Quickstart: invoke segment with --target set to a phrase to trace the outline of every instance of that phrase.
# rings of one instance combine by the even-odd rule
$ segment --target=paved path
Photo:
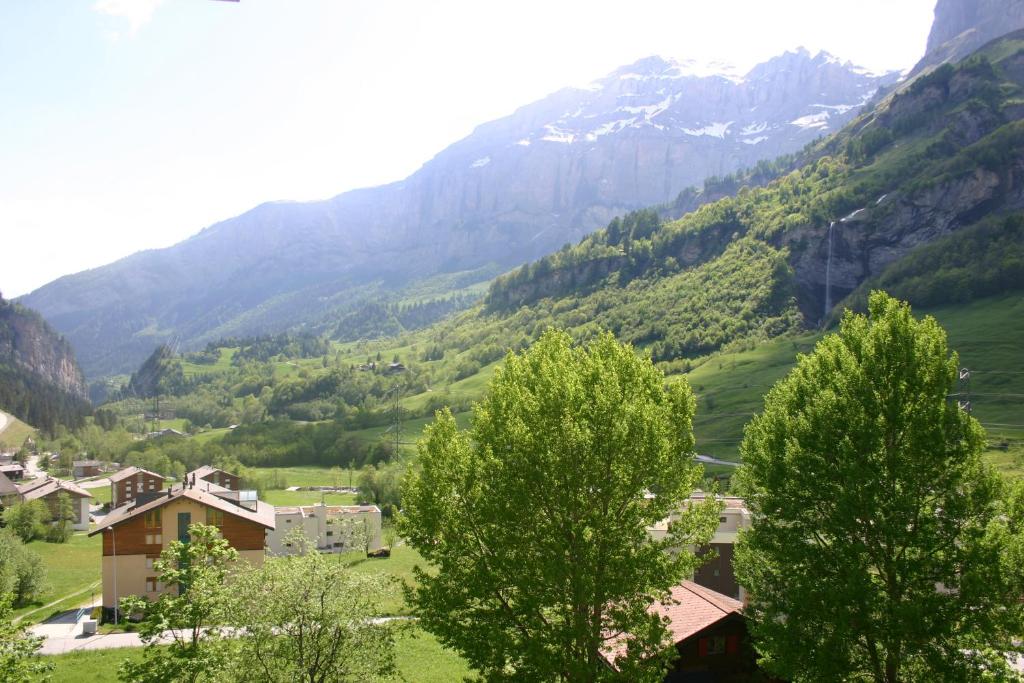
[[[77,482],[76,483],[80,488],[89,489],[109,487],[110,483],[109,478],[103,478],[89,481]]]
[[[724,465],[725,466],[737,467],[741,464],[738,462],[723,460],[710,456],[698,454],[694,456],[695,461],[706,464]]]
[[[0,412],[0,433],[2,433],[7,427],[10,421],[6,413]]]

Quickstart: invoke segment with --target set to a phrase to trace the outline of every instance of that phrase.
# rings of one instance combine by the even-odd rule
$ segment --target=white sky
[[[272,0],[4,0],[0,5],[0,290],[6,298],[23,294],[59,276],[101,265],[139,250],[170,245],[269,199],[322,199],[352,188],[399,180],[478,124],[507,114],[568,84],[583,84],[648,54],[729,61],[744,69],[795,46],[824,50],[876,70],[909,68],[923,53],[935,0],[757,0],[580,1]]]

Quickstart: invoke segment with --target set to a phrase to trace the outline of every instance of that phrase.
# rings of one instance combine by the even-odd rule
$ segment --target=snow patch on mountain
[[[723,123],[719,122],[715,122],[702,127],[693,129],[687,128],[682,128],[682,132],[688,135],[697,137],[708,136],[724,139],[733,121]]]
[[[490,163],[491,159],[490,156],[485,156],[474,161],[470,166],[472,168],[479,168],[485,166]]]

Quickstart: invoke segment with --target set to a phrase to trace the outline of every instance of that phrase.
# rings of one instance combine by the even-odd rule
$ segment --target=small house
[[[76,479],[81,478],[97,476],[102,473],[103,462],[97,460],[75,460],[73,463],[73,475]]]
[[[49,509],[51,516],[56,517],[60,510],[60,496],[65,493],[71,500],[73,508],[72,527],[76,530],[89,530],[89,506],[92,495],[72,482],[51,477],[45,477],[18,488],[24,502],[35,500],[42,500]]]
[[[24,469],[22,465],[17,463],[0,465],[0,474],[2,474],[12,481],[21,481],[24,477]]]
[[[296,529],[300,529],[311,547],[323,552],[338,552],[357,549],[373,552],[382,548],[381,510],[375,505],[331,506],[321,503],[310,506],[279,506],[275,508],[275,529],[268,533],[267,546],[272,555],[287,555],[299,551],[287,536]]]
[[[132,500],[145,492],[159,491],[163,489],[165,478],[161,475],[138,467],[130,466],[119,471],[109,477],[111,489],[111,508],[116,507]]]

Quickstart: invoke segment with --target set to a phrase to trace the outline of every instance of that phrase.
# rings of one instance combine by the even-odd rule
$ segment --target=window
[[[327,531],[326,534],[327,537],[332,537],[333,535],[333,531]]]
[[[142,492],[143,490],[143,483],[141,480],[137,482],[137,490],[138,492]]]
[[[146,544],[151,545],[158,545],[162,544],[162,535],[159,533],[150,533],[145,535],[145,540]]]
[[[126,498],[132,498],[132,490],[129,486],[126,490],[125,494]]]
[[[719,519],[720,523],[724,523],[727,522],[727,517],[723,516],[722,515]]]
[[[156,556],[147,556],[145,560],[145,565],[146,569],[153,569],[155,560],[159,558]]]
[[[152,491],[155,490],[155,482],[151,481],[149,481],[148,484],[148,490]]]
[[[725,654],[726,641],[725,637],[712,637],[707,639],[707,654],[710,655]]]
[[[157,592],[157,577],[146,577],[146,592]]]
[[[158,508],[145,512],[145,529],[160,529],[162,526],[162,510],[159,508]]]
[[[224,515],[223,511],[208,507],[206,511],[207,524],[220,527],[224,525]]]

